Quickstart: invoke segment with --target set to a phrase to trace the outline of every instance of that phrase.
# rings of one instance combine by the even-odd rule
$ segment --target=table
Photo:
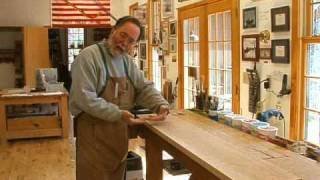
[[[15,139],[28,138],[41,137],[56,136],[60,136],[66,138],[68,137],[69,129],[69,124],[68,97],[68,92],[33,92],[35,93],[13,94],[4,94],[0,95],[0,134],[1,144],[6,144],[8,140]],[[52,116],[53,115],[41,116],[30,116],[14,118],[7,118],[6,111],[6,105],[39,104],[50,104],[53,103],[58,103],[58,115]]]
[[[147,180],[162,180],[162,151],[165,150],[184,165],[188,169],[191,171],[195,179],[247,179],[245,180],[254,179],[264,180],[277,179],[320,179],[320,165],[315,161],[263,140],[238,130],[211,120],[201,115],[190,112],[185,112],[183,116],[173,112],[169,115],[167,120],[163,122],[148,122],[143,130],[143,134],[146,141],[146,154],[147,172],[146,176]]]

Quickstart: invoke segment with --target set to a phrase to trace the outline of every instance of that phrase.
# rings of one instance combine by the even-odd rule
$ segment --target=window
[[[200,61],[199,63],[200,55],[199,50],[200,46],[199,33],[199,17],[192,18],[188,18],[183,21],[184,33],[183,37],[184,57],[184,108],[188,109],[193,108],[196,106],[195,97],[203,87],[203,78],[201,83],[200,80]]]
[[[240,74],[239,51],[240,47],[239,40],[239,18],[236,12],[239,8],[239,2],[236,0],[224,0],[220,1],[209,2],[206,4],[201,4],[186,6],[178,10],[179,19],[183,23],[178,23],[180,31],[179,38],[179,107],[187,109],[196,107],[199,109],[205,109],[204,105],[206,104],[204,95],[219,97],[220,107],[226,110],[231,110],[236,113],[239,113],[240,106],[239,101],[239,87],[240,81],[239,72]]]
[[[67,38],[68,44],[68,69],[70,72],[71,68],[71,65],[76,57],[80,52],[80,50],[84,48],[84,28],[68,28],[67,32],[68,36],[68,40]]]
[[[223,107],[224,110],[232,111],[232,74],[231,39],[231,13],[232,12],[228,11],[210,14],[208,17],[208,32],[209,36],[208,40],[209,54],[209,95],[218,97],[220,103]]]
[[[319,95],[320,89],[320,75],[319,71],[320,67],[320,6],[320,0],[307,0],[304,12],[306,12],[305,24],[307,25],[306,30],[303,35],[302,41],[303,57],[302,55],[303,65],[303,71],[301,74],[301,80],[302,84],[301,91],[303,92],[302,101],[304,106],[302,106],[301,120],[300,124],[302,124],[300,131],[305,133],[300,134],[300,138],[302,138],[307,141],[316,144],[320,145],[320,99]]]

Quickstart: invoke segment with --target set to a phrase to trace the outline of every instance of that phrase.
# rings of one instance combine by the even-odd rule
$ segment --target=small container
[[[251,123],[251,126],[249,128],[251,132],[252,135],[258,136],[258,127],[262,127],[265,128],[270,126],[269,123],[258,121],[260,122],[257,122]]]
[[[250,129],[252,125],[250,124],[254,123],[259,122],[258,120],[254,119],[245,119],[244,121],[243,119],[241,126],[241,130],[245,132],[250,133]]]
[[[273,126],[264,127],[260,126],[262,127],[258,127],[258,133],[265,136],[273,138],[274,137],[277,135],[278,128]]]
[[[242,124],[245,119],[246,121],[246,118],[241,116],[235,116],[232,121],[232,122],[231,126],[238,129],[241,129]]]

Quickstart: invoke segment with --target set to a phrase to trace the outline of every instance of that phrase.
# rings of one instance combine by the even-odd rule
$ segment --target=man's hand
[[[124,110],[122,112],[122,120],[126,122],[128,125],[132,125],[143,124],[145,123],[145,119],[135,118],[134,119],[134,115],[128,111]]]
[[[146,120],[151,121],[164,121],[167,117],[167,116],[169,113],[169,107],[165,105],[161,105],[159,109],[159,111],[158,115],[146,117],[145,116]]]

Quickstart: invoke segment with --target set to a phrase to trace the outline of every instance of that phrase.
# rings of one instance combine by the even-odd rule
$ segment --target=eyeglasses
[[[138,42],[137,41],[130,37],[127,33],[123,32],[119,32],[119,34],[121,39],[125,39],[127,41],[128,45],[134,45]]]

